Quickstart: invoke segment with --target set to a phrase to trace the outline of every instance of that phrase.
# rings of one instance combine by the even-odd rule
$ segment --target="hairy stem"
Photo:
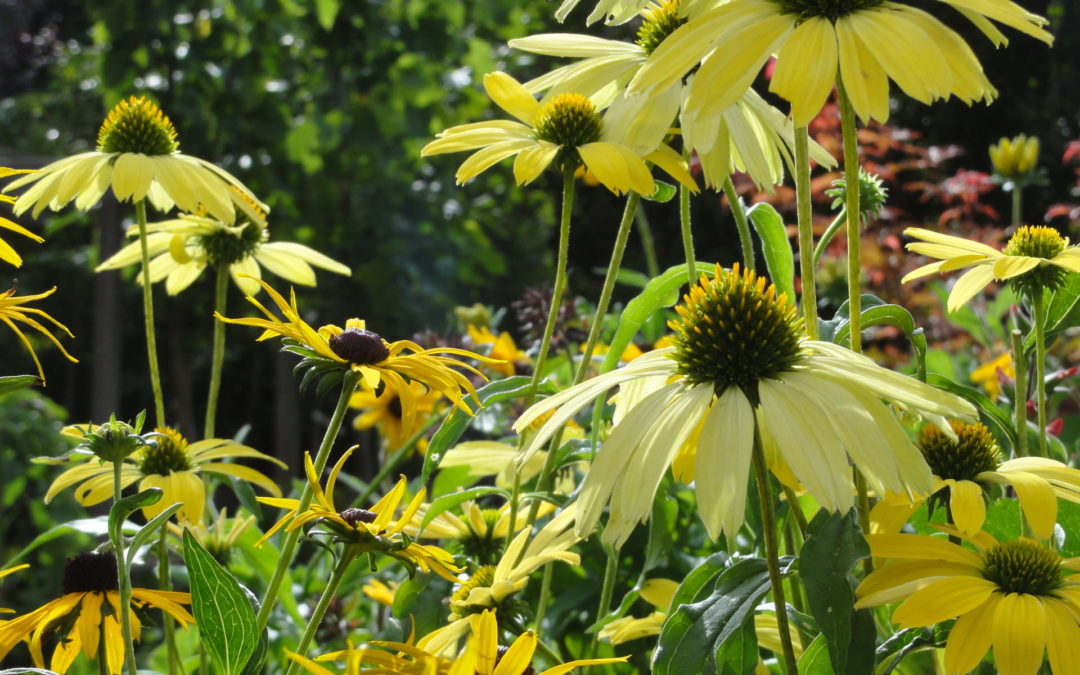
[[[152,291],[149,268],[150,264],[147,236],[147,222],[145,200],[137,200],[135,204],[136,219],[138,227],[142,264],[142,283],[145,330],[151,383],[155,406],[155,418],[157,427],[165,426],[165,409],[158,360]]]
[[[817,260],[814,256],[813,225],[810,179],[809,141],[807,128],[804,126],[794,129],[795,153],[795,176],[801,288],[802,292],[801,302],[807,332],[810,339],[817,339],[817,302],[816,298],[815,265]]]
[[[204,439],[214,438],[216,411],[220,389],[224,355],[225,339],[225,325],[223,321],[215,320],[212,344],[212,360],[203,435]],[[226,312],[227,292],[229,275],[227,266],[219,264],[216,269],[214,312],[218,315],[224,316]]]
[[[729,175],[724,181],[723,190],[728,201],[737,230],[741,247],[742,259],[745,268],[754,272],[756,265],[753,241],[742,202],[735,189]]]

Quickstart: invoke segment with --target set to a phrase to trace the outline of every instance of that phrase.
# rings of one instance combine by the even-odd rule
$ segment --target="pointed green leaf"
[[[795,302],[794,277],[794,255],[782,217],[771,204],[760,202],[745,210],[746,214],[762,242],[762,247],[770,279],[780,293],[784,293],[790,301]],[[742,207],[741,199],[738,206]]]
[[[0,377],[0,395],[26,388],[37,384],[40,382],[39,378],[33,375],[17,375],[15,376],[6,376]]]
[[[115,502],[111,507],[109,513],[109,535],[111,542],[119,548],[122,527],[127,518],[138,509],[157,503],[161,499],[163,492],[160,488],[153,487]]]
[[[129,567],[131,566],[140,548],[148,543],[158,530],[166,525],[167,521],[178,511],[183,507],[183,503],[177,502],[168,507],[139,529],[132,540],[126,552],[126,560]]]
[[[914,318],[908,310],[898,305],[892,304],[884,304],[862,309],[860,313],[860,328],[864,329],[872,326],[885,324],[895,326],[903,330],[912,346],[916,359],[917,377],[925,382],[926,374],[926,363],[927,341],[922,329],[917,327]],[[835,334],[831,340],[836,343],[843,343],[849,339],[850,327],[850,321],[842,321],[837,327]]]

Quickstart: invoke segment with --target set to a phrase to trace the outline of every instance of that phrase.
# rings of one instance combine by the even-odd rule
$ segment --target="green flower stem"
[[[1045,381],[1046,341],[1045,337],[1046,315],[1046,309],[1044,301],[1044,293],[1042,287],[1036,286],[1031,295],[1031,301],[1033,306],[1036,358],[1035,364],[1036,396],[1039,457],[1048,458],[1046,427],[1047,423],[1047,399]]]
[[[1011,223],[1013,227],[1020,227],[1022,220],[1022,189],[1019,184],[1014,181],[1011,204]]]
[[[846,208],[842,207],[835,218],[826,229],[813,250],[812,262],[816,266],[828,245],[842,226],[846,224]]]
[[[1016,435],[1015,457],[1022,457],[1028,456],[1027,440],[1027,411],[1026,407],[1028,383],[1027,378],[1027,361],[1024,353],[1022,333],[1018,328],[1011,330],[1012,356],[1015,372],[1013,402],[1014,408],[1014,423]]]
[[[546,612],[547,603],[550,593],[553,571],[552,563],[548,563],[543,566],[543,574],[539,597],[536,609],[534,621],[534,625],[538,633],[541,629],[543,620],[545,616]]]
[[[651,279],[656,277],[660,274],[653,236],[649,220],[644,209],[639,206],[636,212],[635,217],[641,238],[645,261],[646,273]]]
[[[782,645],[784,661],[788,675],[798,675],[797,663],[790,635],[783,581],[780,570],[776,535],[777,525],[773,505],[769,474],[759,432],[755,424],[753,451],[753,463],[762,517],[762,535],[765,543],[766,557],[773,597],[778,629]]]
[[[789,507],[799,531],[801,538],[805,539],[808,523],[805,515],[802,510],[798,497],[792,489],[786,485],[782,485],[782,490],[789,505]]]
[[[360,552],[352,545],[346,545],[316,606],[313,611],[306,628],[295,651],[299,655],[306,656],[309,647],[331,602],[336,595],[350,565]],[[301,666],[297,661],[291,660],[285,675],[292,675],[300,670]]]
[[[862,351],[860,326],[861,310],[860,223],[859,163],[855,116],[853,108],[839,77],[836,83],[840,100],[844,158],[844,173],[845,185],[857,187],[854,189],[845,189],[845,207],[847,223],[848,273],[849,299],[850,343],[852,351],[858,353]]]
[[[129,573],[126,562],[125,549],[122,528],[121,524],[121,530],[114,543],[117,562],[119,602],[122,637],[124,643],[125,661],[129,675],[138,675],[133,642],[133,635],[131,621],[131,604],[132,592]],[[122,499],[122,472],[123,464],[122,460],[113,463],[113,479],[114,505]]]
[[[566,283],[566,270],[568,255],[569,237],[575,186],[574,169],[566,167],[563,171],[563,181],[558,253],[556,267],[556,276],[546,323],[529,388],[523,402],[526,408],[532,404],[541,379],[543,370],[550,347]],[[506,547],[513,540],[518,515],[521,485],[519,477],[515,475],[510,505],[509,529],[506,539]],[[527,434],[523,433],[518,438],[518,450],[523,449]],[[550,467],[545,462],[545,469],[550,472]]]
[[[225,321],[214,320],[212,363],[204,426],[204,439],[214,438],[215,432],[215,423],[217,403],[219,396],[224,356],[225,336]],[[221,264],[216,266],[215,295],[214,312],[222,316],[226,315],[227,292],[229,275],[227,266]]]
[[[147,222],[145,200],[137,200],[135,204],[135,209],[140,241],[142,264],[142,282],[144,317],[150,375],[155,405],[156,427],[165,427],[165,408],[158,361],[151,282],[149,269],[150,263],[147,238]]]
[[[615,584],[618,565],[618,554],[614,549],[605,547],[607,558],[597,613],[597,621],[602,620],[609,612]],[[593,658],[599,643],[599,630],[592,635],[585,659],[586,658]]]
[[[163,617],[164,634],[168,658],[169,675],[176,675],[182,672],[182,667],[176,642],[176,630],[173,617],[166,612]],[[167,540],[168,530],[167,526],[161,526],[158,546],[158,572],[160,589],[167,592],[172,590]]]
[[[690,191],[688,187],[680,184],[679,193],[679,210],[680,228],[688,272],[689,286],[693,286],[697,279],[691,222],[690,201]],[[685,161],[689,161],[689,153],[685,149],[683,155]]]
[[[745,268],[754,271],[756,267],[753,241],[741,199],[735,189],[729,175],[724,181],[723,190],[728,201],[737,230],[741,246],[743,264]]]
[[[278,562],[264,595],[257,618],[258,631],[265,629],[285,575],[291,564],[301,532],[299,528],[286,533],[284,542]],[[316,475],[321,477],[331,449],[340,430],[349,401],[357,383],[357,375],[350,370],[343,375],[341,392],[336,406],[313,463]],[[313,491],[309,483],[305,483],[296,512],[300,513],[307,509],[313,497]]]
[[[800,266],[800,275],[802,290],[802,308],[807,332],[809,337],[816,340],[818,336],[815,267],[817,260],[814,256],[812,204],[810,181],[809,139],[806,126],[794,129],[795,151],[795,175]]]

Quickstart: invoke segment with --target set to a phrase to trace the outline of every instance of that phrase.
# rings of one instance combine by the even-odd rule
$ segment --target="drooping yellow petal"
[[[836,33],[831,20],[821,17],[811,17],[804,21],[792,32],[778,52],[776,66],[768,89],[791,102],[791,114],[796,127],[806,126],[821,109],[832,90],[837,72],[838,47]]]
[[[972,536],[981,530],[986,517],[986,507],[983,497],[981,486],[974,482],[965,480],[955,481],[949,479],[950,497],[951,514],[958,529],[965,535]]]
[[[1024,256],[1007,255],[999,258],[993,265],[993,274],[994,278],[1001,280],[1009,279],[1020,275],[1040,265],[1043,259]]]
[[[945,668],[948,673],[966,673],[975,668],[985,655],[992,643],[992,628],[998,602],[1002,596],[993,593],[983,605],[974,609],[959,617],[949,634],[945,652]]]
[[[518,185],[527,185],[536,179],[551,163],[560,150],[560,146],[550,142],[541,140],[535,145],[526,148],[517,154],[514,165],[514,175]]]
[[[982,578],[963,576],[956,576],[932,582],[914,593],[894,611],[892,619],[903,628],[932,625],[964,614],[982,605],[998,587],[992,582]]]
[[[484,87],[491,98],[500,108],[528,125],[532,125],[540,108],[539,102],[522,85],[509,75],[503,72],[494,72],[484,76]]]
[[[838,55],[840,74],[853,107],[865,124],[872,118],[884,123],[889,118],[889,86],[888,77],[879,63],[869,52],[851,23],[849,17],[845,16],[836,21],[835,26],[838,44]]]
[[[981,265],[973,268],[962,275],[955,283],[948,299],[947,308],[950,313],[958,310],[993,281],[994,277],[993,267],[986,265]]]
[[[498,162],[522,150],[536,145],[537,141],[533,139],[522,139],[502,142],[486,146],[468,157],[460,166],[455,176],[456,182],[462,184]]]
[[[711,410],[705,420],[698,440],[695,471],[699,510],[709,535],[715,540],[723,531],[733,538],[743,522],[755,423],[753,410],[745,396],[738,388],[730,387],[713,404]],[[721,466],[725,467],[723,471],[716,470]]]
[[[999,673],[1003,675],[1030,675],[1036,672],[1043,660],[1047,637],[1046,628],[1046,614],[1041,599],[1031,595],[1016,593],[1007,593],[1000,600],[995,611],[992,629],[995,662]]]

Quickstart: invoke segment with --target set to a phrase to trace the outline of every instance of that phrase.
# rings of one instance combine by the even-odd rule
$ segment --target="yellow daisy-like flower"
[[[1054,229],[1046,226],[1021,226],[1001,251],[982,243],[918,228],[906,228],[905,234],[919,240],[906,246],[907,250],[940,260],[915,269],[902,278],[903,283],[933,274],[969,268],[955,283],[948,299],[947,307],[950,312],[957,310],[993,281],[1010,281],[1018,292],[1026,295],[1037,289],[1056,290],[1062,283],[1067,272],[1080,272],[1080,246],[1069,246],[1069,242]]]
[[[413,675],[520,675],[534,672],[532,662],[538,639],[537,632],[530,630],[521,634],[507,647],[500,646],[498,625],[495,611],[489,610],[469,618],[468,625],[469,639],[466,649],[454,659],[448,659],[424,649],[422,643],[376,641],[371,644],[397,652],[393,653],[379,649],[352,649],[320,655],[314,661],[292,654],[288,656],[315,675],[333,675],[331,671],[316,662],[346,660],[348,675],[370,673]],[[538,675],[563,675],[579,667],[624,662],[629,658],[625,657],[576,660],[554,666],[543,671]],[[376,665],[376,669],[365,669],[360,666],[364,663]]]
[[[354,371],[360,374],[369,389],[376,391],[383,380],[399,394],[402,410],[402,424],[404,428],[413,428],[417,412],[417,402],[406,379],[418,382],[430,389],[442,393],[457,407],[469,415],[474,414],[463,399],[466,394],[476,395],[476,390],[468,378],[453,368],[463,368],[483,378],[481,373],[464,362],[444,356],[451,354],[495,365],[501,362],[465,350],[446,347],[425,350],[412,341],[400,340],[389,344],[378,334],[367,330],[364,320],[349,318],[344,329],[335,325],[326,325],[316,330],[301,318],[296,302],[295,293],[291,292],[289,302],[261,279],[256,279],[284,316],[283,321],[252,296],[246,298],[267,317],[231,319],[215,313],[218,319],[227,323],[263,328],[264,332],[257,339],[261,341],[279,336],[291,340],[310,351],[312,356]]]
[[[958,530],[966,536],[973,536],[981,530],[985,520],[986,510],[984,491],[994,485],[1008,486],[1015,492],[1031,532],[1040,539],[1047,539],[1052,535],[1057,516],[1057,498],[1080,504],[1080,471],[1052,459],[1025,457],[1002,462],[1000,451],[988,428],[979,423],[969,424],[952,420],[951,426],[956,438],[950,438],[934,426],[923,427],[917,441],[935,477],[934,497],[947,501],[952,518]],[[897,532],[918,506],[907,499],[894,496],[881,501],[875,508],[876,532]]]
[[[491,367],[491,369],[507,377],[515,375],[516,370],[515,364],[521,362],[529,362],[529,356],[523,351],[518,349],[511,335],[503,330],[498,337],[494,336],[486,326],[478,327],[470,324],[467,328],[469,338],[476,346],[491,345],[488,357],[504,362]]]
[[[179,218],[147,225],[147,245],[150,258],[150,279],[153,284],[164,279],[167,293],[173,296],[184,290],[197,279],[208,266],[226,265],[234,282],[246,295],[256,295],[261,288],[253,279],[261,277],[260,265],[293,284],[316,286],[315,267],[346,276],[351,274],[350,268],[309,247],[291,242],[271,242],[265,214],[258,205],[232,185],[228,187],[236,193],[243,220],[233,226],[206,214],[203,208],[199,214],[182,214]],[[126,246],[94,269],[98,272],[116,269],[141,262],[141,243],[137,241]],[[131,227],[127,233],[137,237],[138,227]],[[143,279],[140,275],[135,278],[141,284]]]
[[[56,291],[56,286],[45,292],[32,295],[16,296],[14,287],[0,294],[0,320],[12,330],[30,353],[36,366],[39,378],[45,383],[45,378],[41,364],[31,343],[15,322],[23,323],[36,330],[50,340],[70,362],[78,363],[77,359],[68,352],[48,328],[34,317],[38,316],[46,320],[71,337],[73,336],[69,329],[43,310],[26,306],[30,302],[50,296]]]
[[[181,526],[171,522],[166,523],[169,532],[182,541],[184,531],[190,531],[199,543],[219,562],[226,566],[239,538],[248,528],[256,522],[256,518],[253,514],[242,518],[235,517],[229,521],[227,508],[222,508],[209,526],[205,521],[194,522],[186,521]]]
[[[392,607],[394,603],[395,595],[400,583],[393,581],[387,584],[377,579],[370,579],[361,589],[366,596],[387,607]]]
[[[498,71],[484,76],[484,87],[497,105],[523,123],[499,120],[455,126],[442,132],[422,149],[421,156],[476,150],[459,168],[456,175],[457,183],[463,183],[503,159],[515,155],[514,174],[518,185],[529,184],[553,163],[561,170],[573,171],[583,165],[607,188],[618,195],[631,190],[646,195],[654,193],[655,183],[644,160],[652,161],[695,192],[697,187],[679,156],[668,147],[650,148],[644,157],[617,140],[606,139],[604,122],[592,101],[578,93],[563,93],[538,102],[531,92],[509,75]]]
[[[29,568],[30,564],[22,564],[4,570],[0,570],[0,578],[2,578],[16,572]],[[5,613],[14,613],[14,610],[7,608],[0,607],[0,614]]]
[[[26,237],[38,243],[42,243],[44,239],[16,223],[6,218],[0,217],[0,228],[9,230]],[[22,264],[22,259],[12,246],[0,238],[0,259],[19,268]],[[34,170],[15,170],[0,166],[0,178],[4,178],[12,175],[34,173]],[[0,203],[14,204],[16,198],[6,195],[0,195]]]
[[[242,195],[267,210],[238,179],[210,162],[179,152],[175,128],[157,105],[145,98],[133,96],[118,103],[108,115],[100,128],[96,150],[64,158],[7,185],[4,192],[31,185],[15,202],[14,211],[18,215],[32,208],[35,219],[45,207],[58,211],[74,199],[76,207],[85,211],[95,205],[110,186],[118,201],[147,199],[158,211],[167,211],[175,207],[193,213],[202,205],[217,219],[228,224],[234,223],[237,202]]]
[[[220,461],[232,458],[250,458],[270,461],[282,468],[287,468],[283,462],[247,446],[225,439],[209,439],[191,443],[175,429],[165,427],[155,429],[156,444],[142,446],[123,461],[120,485],[124,488],[138,481],[139,491],[154,487],[162,489],[162,498],[156,503],[142,509],[148,520],[176,502],[184,505],[177,513],[178,520],[201,523],[207,498],[203,474],[234,477],[257,486],[274,495],[281,495],[279,487],[266,475],[247,466]],[[112,464],[90,460],[68,469],[59,475],[50,486],[43,500],[47,503],[63,490],[75,485],[75,498],[81,505],[92,506],[113,497],[113,469]],[[91,432],[91,425],[82,425],[75,429],[83,434]]]
[[[990,146],[989,153],[994,172],[1003,178],[1014,180],[1022,177],[1031,172],[1036,166],[1040,145],[1038,137],[1021,134],[1011,139],[1002,137],[998,143]]]
[[[515,446],[495,441],[478,440],[462,442],[447,451],[440,463],[442,469],[465,467],[469,477],[495,476],[495,486],[510,489],[514,482],[515,475],[519,477],[521,482],[525,483],[540,473],[546,459],[546,451],[539,451],[523,466],[515,468],[515,459],[519,451]],[[584,437],[583,428],[571,421],[564,433],[563,439]],[[561,494],[569,494],[559,489],[563,487],[557,483],[555,491]]]
[[[630,85],[631,94],[671,86],[696,66],[700,66],[687,90],[684,110],[690,115],[709,116],[728,107],[741,97],[773,54],[777,63],[770,82],[770,90],[791,102],[791,114],[796,126],[804,126],[818,114],[839,77],[857,114],[864,119],[888,120],[890,78],[908,95],[926,104],[954,95],[967,103],[992,100],[997,92],[984,75],[977,57],[962,37],[931,14],[906,3],[885,0],[729,0],[697,14],[658,48]],[[999,46],[1008,41],[990,21],[994,20],[1051,44],[1054,38],[1040,27],[1048,22],[1009,0],[938,0],[957,10]]]
[[[685,20],[680,14],[681,0],[666,0],[650,4],[641,12],[643,20],[633,43],[575,34],[545,34],[510,40],[510,46],[525,51],[558,57],[579,57],[583,59],[524,84],[530,92],[548,91],[548,97],[572,91],[586,95],[601,108],[608,107],[605,122],[613,137],[620,139],[637,152],[646,152],[661,145],[677,120],[686,89],[682,80],[675,80],[666,87],[627,96],[626,86],[647,60]],[[784,180],[784,164],[791,165],[794,144],[792,123],[788,117],[771,106],[752,90],[748,89],[729,106],[704,116],[683,114],[679,120],[686,147],[697,151],[707,186],[720,186],[733,171],[745,171],[760,189],[770,190]],[[826,166],[835,166],[835,159],[816,143],[810,142],[811,158]]]
[[[109,674],[120,675],[124,661],[124,647],[119,615],[121,610],[115,555],[111,552],[83,553],[67,561],[64,572],[62,596],[21,617],[0,623],[0,661],[19,642],[27,639],[34,664],[37,668],[46,668],[42,646],[43,638],[55,632],[59,639],[47,667],[57,673],[65,673],[81,651],[91,660],[99,657],[99,644],[103,649]],[[135,610],[147,606],[156,607],[169,614],[184,627],[195,623],[195,619],[182,605],[191,604],[190,594],[133,587],[131,606],[125,610],[129,611],[134,639],[139,640],[142,624]]]
[[[368,388],[362,388],[353,393],[349,402],[350,407],[365,411],[356,417],[353,423],[355,429],[360,430],[377,427],[391,451],[399,449],[423,428],[428,418],[435,410],[442,397],[442,393],[427,388],[416,380],[408,383],[415,413],[412,427],[405,427],[403,423],[403,398],[391,384],[384,383],[381,391],[377,394]],[[415,446],[416,451],[424,453],[428,443],[426,438],[419,438]]]
[[[327,479],[325,489],[321,486],[309,453],[305,453],[305,472],[315,498],[305,511],[298,512],[300,501],[296,499],[258,497],[259,502],[289,511],[259,540],[259,544],[266,541],[279,530],[293,531],[310,522],[318,521],[347,543],[358,544],[369,550],[377,550],[404,562],[414,565],[425,572],[432,571],[450,581],[457,581],[455,574],[462,571],[453,564],[453,557],[441,548],[413,543],[402,537],[402,533],[424,501],[427,489],[421,489],[405,508],[400,517],[394,518],[404,496],[407,483],[404,477],[370,509],[350,508],[340,512],[334,503],[334,492],[337,479],[347,459],[358,446],[354,446],[344,453],[332,469]]]
[[[965,539],[975,546],[975,551],[937,537],[900,534],[867,535],[872,555],[890,561],[868,576],[858,587],[856,609],[903,601],[891,617],[902,628],[929,626],[957,617],[945,648],[945,672],[966,674],[978,665],[992,645],[997,672],[1003,675],[1035,675],[1048,652],[1051,671],[1057,675],[1073,674],[1080,659],[1080,583],[1072,573],[1080,568],[1080,558],[1062,559],[1056,552],[1029,538],[1000,542],[984,531]]]
[[[580,491],[578,531],[585,535],[594,529],[606,504],[611,504],[610,517],[602,537],[620,547],[639,522],[649,518],[651,501],[668,467],[674,465],[676,479],[695,484],[701,516],[711,537],[734,536],[742,523],[755,434],[759,436],[770,465],[786,464],[800,483],[828,510],[842,511],[852,507],[851,462],[875,489],[922,494],[933,487],[929,468],[885,402],[912,415],[920,416],[948,429],[945,416],[975,419],[976,409],[965,400],[879,366],[866,357],[831,343],[809,340],[792,303],[751,271],[717,269],[713,281],[703,276],[677,308],[679,319],[669,324],[676,333],[676,346],[647,353],[624,367],[579,384],[534,405],[513,426],[519,434],[542,415],[558,410],[528,441],[520,460],[525,461],[563,424],[613,386],[621,384],[619,409],[610,436],[599,450]],[[621,399],[628,391],[635,404]]]
[[[497,563],[504,542],[510,533],[511,504],[507,501],[497,508],[483,508],[474,501],[469,500],[460,505],[461,516],[451,511],[444,511],[435,516],[422,530],[420,526],[427,512],[427,506],[422,506],[404,531],[414,538],[459,541],[466,556],[481,566]],[[526,525],[524,505],[519,512],[514,524],[514,533],[520,532]],[[537,517],[542,518],[554,511],[556,506],[545,501],[540,503]]]
[[[1010,378],[1015,378],[1015,371],[1010,353],[1006,352],[996,358],[976,368],[968,378],[973,382],[982,385],[991,399],[996,401],[1001,396],[1001,385],[998,375],[998,370]]]

